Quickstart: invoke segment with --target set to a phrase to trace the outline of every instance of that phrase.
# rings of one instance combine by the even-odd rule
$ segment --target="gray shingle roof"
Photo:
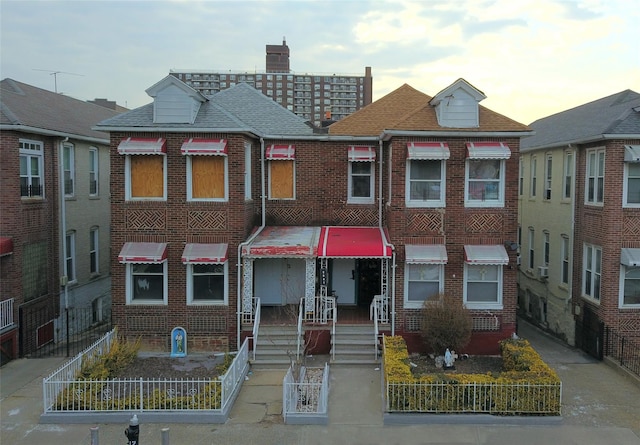
[[[12,126],[22,126],[81,137],[100,139],[110,139],[107,133],[91,129],[96,123],[118,114],[116,111],[97,105],[29,85],[12,79],[7,78],[0,81],[0,123],[5,128]]]
[[[272,100],[246,83],[240,83],[228,89],[207,97],[208,101],[202,104],[193,124],[181,124],[153,123],[153,104],[149,104],[98,123],[98,127],[119,128],[154,128],[160,130],[165,128],[202,130],[206,129],[211,131],[222,130],[247,131],[263,136],[305,136],[313,134],[313,129],[301,118]]]
[[[529,125],[535,132],[534,136],[523,138],[521,142],[521,149],[525,150],[564,145],[570,143],[583,143],[594,140],[601,139],[603,135],[624,135],[628,137],[640,138],[640,94],[631,90],[626,90],[535,121]]]

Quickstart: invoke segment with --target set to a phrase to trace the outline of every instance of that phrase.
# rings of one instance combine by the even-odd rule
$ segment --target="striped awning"
[[[621,264],[632,267],[640,267],[640,248],[622,248],[621,251]]]
[[[295,145],[279,145],[273,144],[266,147],[265,160],[295,160]]]
[[[182,264],[221,264],[227,261],[227,257],[228,243],[214,243],[210,244],[190,243],[191,244],[186,244],[182,255]]]
[[[415,160],[446,160],[450,158],[450,151],[447,143],[443,142],[408,142],[407,147],[408,152],[407,155],[408,159]]]
[[[405,245],[405,262],[409,264],[446,264],[448,260],[446,248],[444,245]]]
[[[499,142],[470,142],[466,144],[467,148],[467,157],[470,159],[509,159],[511,156],[511,152],[509,148],[505,143]]]
[[[464,245],[465,255],[465,262],[472,265],[507,265],[509,262],[509,258],[505,248],[503,245]]]
[[[184,155],[220,155],[224,156],[227,155],[227,141],[224,139],[207,139],[191,138],[184,141],[181,147],[181,153]]]
[[[0,237],[0,256],[9,255],[13,253],[13,242],[12,238],[8,237]]]
[[[118,255],[118,261],[121,263],[159,263],[164,262],[167,258],[167,243],[135,242],[126,242]]]
[[[640,162],[640,145],[625,145],[625,154],[624,161],[627,162]]]
[[[117,150],[119,154],[128,155],[155,154],[162,154],[166,153],[166,140],[163,138],[137,138],[129,137],[129,138],[122,140],[118,146]]]
[[[348,162],[373,162],[376,158],[376,154],[374,148],[371,146],[350,146],[348,149]]]

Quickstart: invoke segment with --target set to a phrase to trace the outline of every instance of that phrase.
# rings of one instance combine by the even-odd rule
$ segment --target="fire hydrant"
[[[124,433],[128,440],[127,445],[139,445],[139,422],[136,414],[134,414],[130,421],[129,427],[125,429]]]

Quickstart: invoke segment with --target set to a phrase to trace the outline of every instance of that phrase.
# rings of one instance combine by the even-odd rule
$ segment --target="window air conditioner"
[[[542,278],[544,278],[548,277],[548,266],[539,266],[538,268],[539,272],[539,276]]]

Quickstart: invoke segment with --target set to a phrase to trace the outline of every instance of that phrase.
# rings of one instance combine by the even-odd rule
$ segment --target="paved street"
[[[198,445],[203,444],[383,444],[495,445],[518,444],[640,445],[640,387],[636,381],[624,376],[607,364],[599,362],[539,332],[525,322],[520,322],[519,336],[529,339],[538,352],[559,374],[563,382],[562,421],[539,424],[523,422],[513,425],[501,424],[498,417],[493,424],[473,424],[469,423],[408,425],[384,425],[381,407],[380,371],[372,367],[332,367],[329,407],[329,424],[325,426],[306,426],[286,425],[282,423],[281,386],[283,371],[256,371],[249,376],[230,414],[229,420],[224,425],[182,424],[141,424],[140,443],[144,445],[161,445],[161,429],[168,427],[170,444]],[[42,408],[42,379],[62,363],[64,359],[21,359],[0,367],[1,444],[87,445],[91,443],[90,425],[50,425],[38,423]],[[124,432],[125,424],[100,424],[98,428],[100,445],[126,443]]]

